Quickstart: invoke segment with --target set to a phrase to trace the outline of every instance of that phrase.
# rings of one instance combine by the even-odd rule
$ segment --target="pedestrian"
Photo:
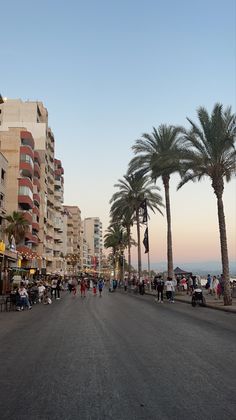
[[[166,288],[166,296],[168,301],[172,303],[174,303],[174,285],[171,277],[167,277],[167,280],[165,284]]]
[[[104,286],[104,282],[103,279],[100,278],[98,282],[99,297],[102,297],[102,291]]]
[[[19,311],[23,310],[26,306],[28,309],[32,309],[32,305],[31,307],[29,300],[28,293],[22,282],[18,290],[18,295],[19,299],[17,309]]]
[[[77,287],[78,283],[76,278],[75,277],[72,281],[72,287],[73,295],[75,296],[77,292]]]
[[[208,294],[212,294],[212,278],[210,274],[208,274],[207,277],[207,282],[205,287],[208,291]]]
[[[38,286],[38,294],[39,302],[42,302],[43,300],[44,294],[46,289],[42,282],[40,282]]]
[[[57,279],[55,278],[53,278],[51,282],[51,299],[53,299],[53,296],[56,300],[56,293],[57,283]]]
[[[128,280],[126,277],[124,280],[124,291],[127,292]]]
[[[140,278],[139,285],[139,293],[140,295],[144,295],[145,291],[145,286],[144,279],[142,278]]]
[[[193,280],[191,276],[192,275],[190,275],[187,282],[187,293],[188,295],[188,291],[192,297],[193,289]]]
[[[94,279],[93,284],[93,295],[96,296],[97,292],[97,283]]]
[[[156,282],[157,298],[156,300],[160,303],[163,303],[163,297],[164,283],[165,285],[163,278],[162,280],[162,276],[157,276]]]
[[[73,289],[73,279],[71,278],[69,278],[68,283],[68,287],[69,293],[71,293]]]
[[[56,299],[59,300],[60,298],[61,282],[61,278],[59,278],[58,277],[55,291],[56,295]]]
[[[212,285],[213,294],[215,295],[215,299],[217,299],[217,287],[219,282],[216,276],[213,276]]]
[[[80,283],[80,287],[81,299],[82,297],[85,298],[86,296],[86,284],[84,279],[81,279]]]

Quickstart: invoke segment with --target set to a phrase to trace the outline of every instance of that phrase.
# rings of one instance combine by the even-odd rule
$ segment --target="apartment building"
[[[38,266],[37,258],[39,257],[38,249],[39,243],[39,225],[40,203],[41,203],[40,194],[41,160],[38,152],[35,148],[35,143],[32,134],[24,128],[11,128],[6,131],[0,131],[0,149],[2,153],[8,161],[8,175],[6,180],[5,191],[7,191],[6,204],[7,213],[11,214],[15,211],[23,213],[28,225],[24,240],[17,244],[17,248],[22,254],[26,261],[27,261],[27,255],[35,258],[35,266]],[[33,260],[30,257],[28,260]],[[3,177],[5,176],[3,172]]]
[[[91,268],[99,273],[101,272],[101,264],[103,248],[103,241],[102,224],[99,218],[97,217],[88,217],[90,218],[85,218],[83,224],[83,234],[86,241],[90,250],[91,260]]]
[[[54,251],[53,271],[60,274],[64,275],[63,240],[63,212],[64,190],[64,177],[63,179],[64,170],[62,166],[61,161],[57,159],[54,159],[54,246],[53,253]]]
[[[66,241],[67,246],[66,247],[65,257],[67,261],[67,274],[71,273],[76,274],[81,270],[81,212],[78,206],[73,206],[63,205],[64,213],[64,223],[66,223],[67,236]]]
[[[55,214],[55,190],[55,169],[54,164],[55,156],[55,141],[53,133],[48,124],[48,112],[41,101],[27,101],[25,102],[20,99],[9,99],[0,103],[0,131],[5,131],[12,127],[23,127],[32,134],[39,157],[41,161],[41,176],[40,180],[41,198],[41,202],[39,220],[39,252],[42,256],[43,260],[43,267],[47,268],[47,273],[52,273],[58,265],[59,246],[59,242],[55,237],[55,232],[58,232],[57,228],[54,230],[54,223],[57,218]],[[58,205],[58,200],[56,202]]]
[[[8,214],[6,201],[7,195],[7,189],[8,167],[8,162],[5,156],[0,152],[0,214],[0,268],[1,266],[0,275],[0,294],[5,294],[10,288],[9,267],[16,266],[17,262],[17,254],[16,250],[11,249],[8,245],[8,241],[6,231],[5,233],[6,223],[5,218]]]

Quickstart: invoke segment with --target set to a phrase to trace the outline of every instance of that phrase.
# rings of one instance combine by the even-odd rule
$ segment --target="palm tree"
[[[171,222],[170,193],[169,195],[170,183],[170,175],[179,170],[179,157],[180,152],[179,147],[180,134],[183,129],[179,127],[164,125],[165,124],[158,126],[157,130],[154,126],[152,134],[144,133],[140,139],[136,140],[135,144],[132,148],[137,156],[132,159],[129,166],[131,172],[139,168],[143,169],[144,173],[148,173],[152,180],[156,182],[157,178],[161,177],[164,186],[167,227],[167,254],[168,276],[174,278],[173,263],[172,236]]]
[[[117,203],[117,201],[114,201],[111,207],[110,214],[112,219],[112,223],[120,223],[121,225],[125,230],[127,237],[128,258],[128,262],[129,278],[130,280],[131,274],[131,247],[132,245],[136,245],[136,243],[132,238],[131,233],[131,229],[133,225],[134,220],[133,219],[133,215],[128,205],[120,207]]]
[[[218,218],[220,238],[222,270],[224,281],[224,305],[232,305],[230,285],[229,266],[226,229],[223,200],[224,182],[224,178],[228,183],[235,172],[236,164],[236,152],[234,144],[236,132],[236,116],[231,113],[231,108],[229,107],[223,110],[223,105],[216,103],[210,116],[204,107],[200,107],[197,112],[200,125],[198,126],[191,120],[187,118],[191,126],[190,131],[185,133],[186,160],[183,167],[184,173],[178,188],[180,188],[190,180],[194,181],[196,180],[200,181],[204,176],[208,176],[211,180],[211,184],[217,199]]]
[[[120,257],[123,252],[123,251],[127,245],[127,235],[124,234],[124,230],[120,223],[118,222],[116,223],[111,223],[107,230],[105,235],[104,236],[104,247],[107,248],[111,248],[112,250],[112,259],[114,272],[116,271],[116,267],[117,267],[117,271],[119,271],[120,259]]]
[[[113,194],[110,203],[116,203],[116,206],[120,208],[120,209],[129,207],[131,212],[134,216],[137,227],[138,256],[138,274],[140,279],[141,273],[141,257],[140,234],[140,206],[145,198],[147,201],[147,207],[153,211],[158,210],[162,214],[160,207],[163,206],[162,199],[160,195],[156,191],[160,189],[153,185],[149,179],[139,171],[131,174],[126,174],[123,179],[119,179],[117,184],[113,185],[120,190]]]
[[[8,241],[11,247],[14,238],[16,245],[20,243],[24,238],[29,225],[26,219],[24,218],[24,214],[20,212],[13,211],[12,215],[5,216],[8,223],[8,225],[5,230],[8,236]]]

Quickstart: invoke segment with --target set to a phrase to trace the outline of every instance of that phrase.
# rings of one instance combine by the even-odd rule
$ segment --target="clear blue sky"
[[[186,116],[195,118],[197,106],[203,105],[210,111],[216,101],[236,108],[235,21],[235,0],[200,0],[196,1],[178,0],[108,0],[87,1],[57,0],[44,1],[24,0],[9,0],[1,5],[1,44],[0,89],[2,96],[42,101],[49,110],[49,121],[56,138],[56,155],[62,162],[65,169],[65,203],[79,205],[83,217],[99,216],[106,227],[109,219],[109,200],[114,191],[113,184],[126,173],[128,163],[132,155],[131,146],[141,134],[164,122],[187,126]],[[226,206],[236,209],[233,188],[228,194],[232,201],[226,202]],[[159,255],[153,255],[154,262],[162,258],[162,251],[157,250]],[[196,189],[200,201],[205,189]],[[165,229],[165,221],[161,220],[158,230]],[[178,193],[173,192],[173,204]],[[214,195],[208,188],[206,194]],[[212,218],[216,218],[215,206]]]

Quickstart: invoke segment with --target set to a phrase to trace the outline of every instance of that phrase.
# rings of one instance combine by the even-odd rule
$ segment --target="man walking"
[[[157,299],[159,303],[163,303],[163,297],[164,283],[165,285],[164,281],[161,276],[157,276],[156,286],[157,290]]]
[[[167,280],[165,284],[166,286],[166,295],[167,299],[170,303],[174,303],[174,285],[171,277],[167,277]]]

